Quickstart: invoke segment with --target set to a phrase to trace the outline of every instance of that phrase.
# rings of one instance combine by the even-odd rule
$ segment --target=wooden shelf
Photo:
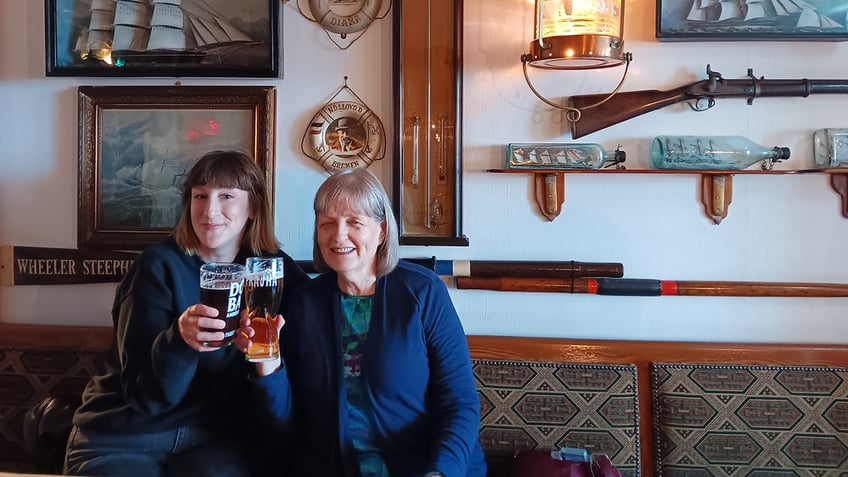
[[[830,176],[831,186],[841,198],[842,212],[843,217],[848,218],[848,168],[795,170],[764,170],[760,169],[740,170],[635,169],[612,168],[604,169],[487,169],[492,173],[530,174],[534,176],[535,198],[540,211],[549,221],[553,221],[561,212],[565,197],[565,175],[570,174],[645,174],[700,175],[702,190],[701,198],[706,215],[717,225],[727,216],[729,205],[732,199],[732,179],[734,175],[826,174]]]

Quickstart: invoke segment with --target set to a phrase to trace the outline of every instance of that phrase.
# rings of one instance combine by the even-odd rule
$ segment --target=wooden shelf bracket
[[[844,218],[848,218],[848,171],[844,172],[830,172],[830,180],[832,188],[841,196],[841,212]]]
[[[535,189],[535,195],[537,204],[542,215],[546,217],[548,221],[552,221],[560,215],[565,198],[565,173],[534,173]]]
[[[727,217],[729,205],[732,199],[732,174],[702,174],[702,201],[705,207],[705,213],[716,225],[720,224],[723,219]]]

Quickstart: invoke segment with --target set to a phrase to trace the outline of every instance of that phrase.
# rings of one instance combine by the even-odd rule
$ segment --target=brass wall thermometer
[[[395,9],[395,59],[396,159],[393,186],[393,200],[400,227],[400,243],[404,245],[445,245],[468,246],[468,240],[461,232],[461,139],[460,135],[462,0],[418,0],[409,2],[397,2]]]

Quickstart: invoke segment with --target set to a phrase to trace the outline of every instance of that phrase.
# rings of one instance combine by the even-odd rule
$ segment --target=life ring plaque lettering
[[[360,103],[352,101],[340,101],[326,104],[312,119],[302,142],[302,148],[307,155],[319,163],[326,170],[331,173],[348,168],[366,168],[374,161],[382,159],[385,153],[385,132],[381,121],[370,109]]]
[[[376,19],[382,3],[380,0],[309,0],[309,9],[316,20],[325,30],[342,35],[353,33],[364,30]]]

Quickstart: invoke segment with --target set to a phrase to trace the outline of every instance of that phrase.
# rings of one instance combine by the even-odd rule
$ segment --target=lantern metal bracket
[[[524,77],[527,84],[530,89],[541,101],[550,106],[559,109],[567,111],[566,118],[569,122],[574,123],[579,121],[584,110],[593,108],[601,105],[610,100],[621,88],[626,78],[633,55],[629,52],[624,52],[622,59],[624,60],[625,68],[622,77],[618,84],[610,94],[602,100],[596,103],[586,106],[581,109],[555,103],[545,97],[535,88],[530,79],[528,72],[528,63],[534,60],[533,54],[524,54],[521,58]]]

